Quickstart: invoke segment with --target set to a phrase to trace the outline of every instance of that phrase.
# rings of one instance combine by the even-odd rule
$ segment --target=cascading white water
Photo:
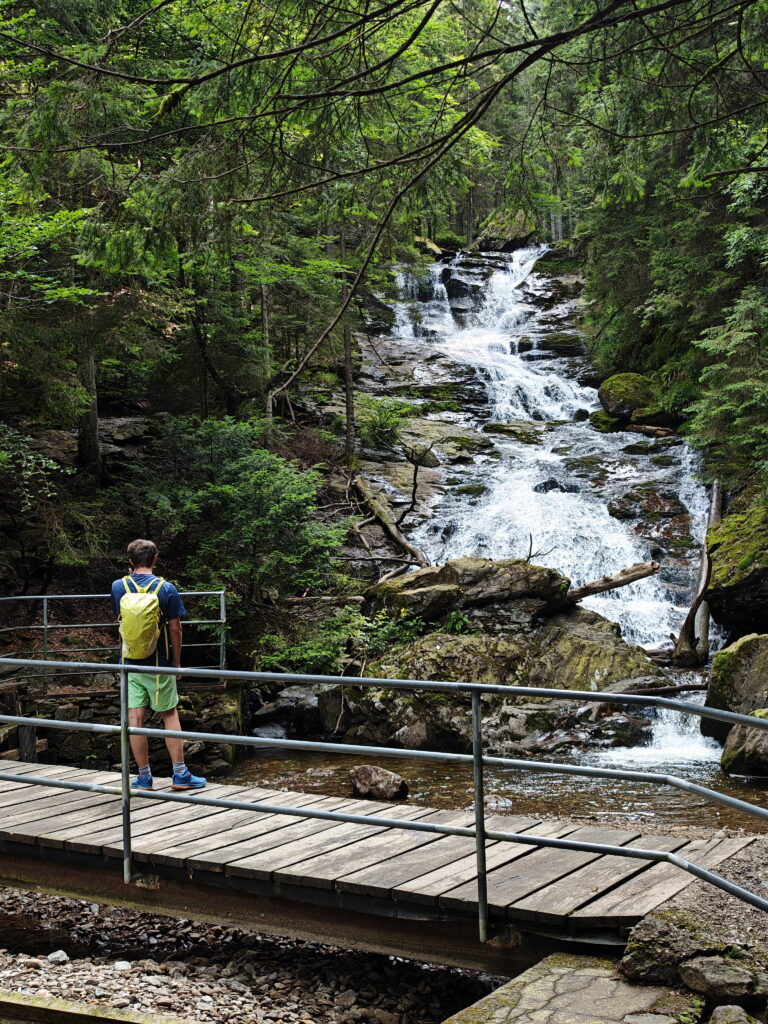
[[[540,443],[526,444],[494,432],[501,458],[483,466],[479,477],[486,492],[471,503],[451,496],[442,501],[433,518],[416,528],[412,538],[436,563],[464,555],[504,558],[525,556],[531,546],[536,562],[561,570],[577,585],[652,558],[649,542],[638,535],[633,524],[609,515],[608,500],[660,474],[649,458],[629,457],[622,451],[634,437],[625,433],[601,434],[585,422],[574,422],[574,416],[599,408],[596,391],[574,379],[573,359],[559,358],[547,350],[547,335],[575,331],[564,310],[555,326],[521,288],[546,247],[519,250],[504,262],[495,257],[494,268],[481,290],[475,285],[475,301],[450,301],[444,282],[446,269],[461,280],[461,256],[450,266],[436,263],[426,284],[403,275],[400,282],[408,300],[397,304],[395,334],[400,337],[427,337],[438,351],[454,362],[473,369],[484,386],[490,403],[486,421],[505,424],[516,421],[542,424]],[[663,645],[678,628],[686,609],[676,604],[668,584],[655,576],[583,603],[620,624],[627,640],[649,646]],[[705,491],[693,477],[694,457],[686,445],[678,445],[670,456],[677,497],[691,515],[690,533],[698,543],[703,537],[707,503]],[[427,368],[416,368],[415,379],[427,380]]]

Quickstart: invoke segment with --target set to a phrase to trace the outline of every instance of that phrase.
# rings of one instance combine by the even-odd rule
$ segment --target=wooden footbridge
[[[466,964],[508,964],[510,958],[534,959],[543,949],[569,941],[620,943],[625,930],[694,879],[674,865],[577,850],[550,849],[486,840],[486,873],[490,929],[500,940],[482,949],[476,938],[478,907],[475,840],[464,836],[402,831],[374,824],[378,817],[466,827],[475,822],[472,813],[431,810],[427,808],[213,784],[205,792],[209,798],[273,804],[369,817],[369,825],[137,798],[132,809],[132,853],[139,881],[127,886],[121,880],[123,820],[121,798],[82,790],[64,791],[7,778],[0,783],[0,882],[34,884],[79,896],[225,920],[408,955],[420,955]],[[591,843],[671,851],[704,868],[716,868],[752,841],[749,837],[698,841],[519,817],[486,817],[486,827],[531,837],[556,837]],[[0,761],[0,771],[10,777],[57,778],[87,785],[120,786],[119,774]],[[170,784],[157,782],[160,792]]]
[[[752,842],[751,837],[698,840],[520,816],[485,815],[484,770],[489,766],[625,780],[672,787],[768,820],[768,810],[671,775],[488,756],[483,750],[482,698],[486,695],[657,706],[765,729],[767,721],[660,697],[445,682],[281,675],[283,683],[356,685],[471,695],[472,754],[418,751],[286,739],[185,732],[170,733],[183,739],[347,753],[358,759],[393,756],[472,765],[475,785],[472,811],[453,811],[211,783],[202,792],[176,793],[158,779],[153,792],[130,791],[129,734],[163,738],[164,730],[128,727],[126,670],[118,664],[41,661],[3,658],[0,665],[35,671],[117,672],[120,679],[120,725],[0,715],[0,724],[121,735],[120,773],[0,760],[0,883],[38,887],[82,897],[406,956],[507,972],[562,946],[622,946],[631,926],[698,877],[767,912],[768,900],[723,878],[729,859]],[[223,676],[261,683],[275,679],[271,674],[226,671],[222,668],[184,670],[193,678],[218,680]]]

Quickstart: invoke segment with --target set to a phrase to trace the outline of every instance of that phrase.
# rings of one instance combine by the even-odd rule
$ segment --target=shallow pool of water
[[[650,832],[674,825],[717,829],[725,826],[756,832],[768,832],[768,823],[738,810],[714,804],[701,797],[664,786],[633,781],[563,776],[518,769],[489,768],[486,772],[486,796],[488,812],[512,814],[589,817],[609,825],[617,819],[633,821]],[[362,760],[356,755],[277,751],[269,748],[240,763],[228,782],[322,793],[326,795],[348,797],[352,795],[348,771]],[[713,758],[663,761],[649,747],[576,755],[570,759],[570,764],[630,769],[675,775],[764,807],[768,804],[768,780],[750,780],[727,777]],[[471,765],[430,763],[405,757],[380,758],[377,763],[402,775],[410,787],[409,801],[437,808],[470,808],[473,804],[473,782]]]

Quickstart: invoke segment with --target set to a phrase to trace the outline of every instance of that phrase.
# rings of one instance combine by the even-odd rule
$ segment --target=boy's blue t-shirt
[[[184,616],[187,612],[175,585],[165,580],[158,590],[158,597],[161,614],[161,629],[156,652],[144,659],[123,659],[121,654],[121,661],[127,664],[158,665],[162,667],[173,667],[173,655],[167,623],[171,620]],[[120,608],[120,600],[127,590],[122,578],[113,581],[111,590],[114,615],[119,616]],[[131,579],[140,587],[144,587],[159,578],[154,574],[130,573]]]

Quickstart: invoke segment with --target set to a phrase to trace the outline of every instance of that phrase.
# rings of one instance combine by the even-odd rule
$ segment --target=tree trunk
[[[470,247],[474,244],[474,185],[469,188],[467,199],[467,246]]]
[[[345,457],[348,465],[352,463],[355,451],[355,424],[352,334],[348,315],[345,315],[342,322],[343,342],[345,409]],[[346,303],[349,289],[347,272],[342,271],[342,292],[341,297],[342,303]],[[343,263],[346,258],[346,241],[343,227],[340,237],[340,255]]]
[[[576,603],[587,597],[617,589],[657,573],[660,568],[660,563],[653,561],[648,563],[638,563],[612,576],[604,577],[568,591],[565,599],[568,604]]]
[[[79,379],[90,397],[89,406],[80,418],[78,440],[78,460],[81,466],[94,476],[100,477],[102,473],[102,455],[99,434],[98,401],[95,358],[93,348],[88,344],[79,369]]]
[[[709,610],[705,597],[711,574],[711,559],[708,552],[705,538],[694,597],[677,639],[671,661],[674,666],[688,668],[706,664],[709,656],[709,629],[710,621]],[[720,483],[716,480],[713,484],[708,521],[708,528],[720,521],[721,497]]]

